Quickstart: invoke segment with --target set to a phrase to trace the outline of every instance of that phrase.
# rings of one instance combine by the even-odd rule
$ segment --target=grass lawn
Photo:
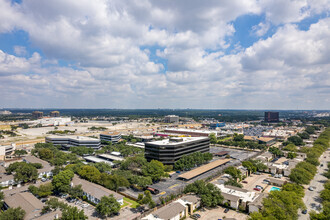
[[[140,204],[138,203],[137,202],[126,197],[124,197],[123,201],[124,199],[124,205],[126,201],[127,204],[127,202],[131,204],[130,208],[131,206],[131,208],[135,208]]]
[[[130,204],[126,202],[124,198],[123,205],[121,205],[121,208],[125,207],[129,205]]]
[[[217,140],[219,141],[228,141],[232,139],[232,137],[225,137],[227,138],[219,139]]]

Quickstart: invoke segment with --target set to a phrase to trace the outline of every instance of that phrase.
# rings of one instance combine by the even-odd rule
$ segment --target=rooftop
[[[200,140],[204,140],[209,138],[207,137],[182,137],[175,139],[176,138],[165,139],[157,141],[147,142],[148,144],[163,145],[176,145],[182,143],[186,143],[195,141]],[[180,139],[182,140],[179,140]]]
[[[255,200],[256,198],[256,193],[243,189],[236,187],[220,184],[215,184],[215,186],[216,186],[221,190],[222,194],[228,194],[240,198],[238,199],[242,199],[243,202],[251,202]]]
[[[80,185],[82,185],[82,190],[87,193],[91,195],[100,200],[103,196],[106,196],[113,195],[117,200],[122,199],[125,197],[115,192],[108,189],[97,184],[95,184],[86,180],[84,180],[75,175],[72,180],[72,182],[73,186]]]
[[[23,193],[18,193],[11,196],[6,196],[4,200],[6,204],[10,207],[14,208],[21,207],[24,211],[25,209],[26,214],[24,219],[31,219],[35,217],[40,215],[40,211],[41,211],[43,207],[43,203],[35,197],[35,196],[28,192],[21,192]]]
[[[115,136],[116,134],[116,136],[122,134],[120,132],[110,131],[106,131],[101,133],[103,135]]]
[[[194,169],[178,176],[180,178],[186,179],[187,180],[191,179],[195,177],[212,169],[222,165],[230,161],[232,159],[218,159],[220,160],[216,160],[207,164]]]
[[[171,219],[176,216],[180,213],[186,209],[183,205],[177,202],[173,202],[155,211],[153,214],[156,218],[163,219]]]
[[[97,163],[101,163],[102,162],[107,163],[111,165],[113,165],[113,163],[107,160],[105,160],[101,158],[93,156],[87,156],[85,157],[84,158],[84,159],[89,161]]]
[[[217,131],[203,130],[190,129],[176,128],[166,128],[165,131],[173,131],[182,132],[186,132],[199,133],[210,134],[212,133],[217,134]]]
[[[119,161],[123,161],[124,159],[124,158],[113,155],[107,154],[101,154],[97,156],[108,159],[114,161],[115,160]]]
[[[80,141],[78,140],[85,141],[99,141],[99,139],[83,136],[68,136],[54,135],[50,135],[52,136],[48,136],[45,138],[54,139],[67,139],[76,140]]]

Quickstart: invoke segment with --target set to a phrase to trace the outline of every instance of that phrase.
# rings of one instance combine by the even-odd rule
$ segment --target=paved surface
[[[325,171],[327,168],[327,162],[330,162],[330,153],[329,148],[320,158],[320,164],[323,164],[323,167],[319,166],[317,172],[317,173],[314,178],[308,186],[305,186],[305,196],[303,200],[307,208],[308,213],[313,210],[317,212],[319,212],[320,211],[322,207],[321,202],[322,202],[319,196],[319,193],[324,189],[323,185],[327,179],[327,178],[322,175]],[[301,213],[301,210],[299,210],[299,220],[306,220],[310,219],[308,214],[305,215]],[[308,190],[309,185],[310,186],[314,187],[314,191],[312,191]]]
[[[225,208],[221,207],[217,207],[219,208],[209,209],[205,209],[205,211],[200,211],[194,212],[201,215],[201,219],[200,217],[199,220],[215,220],[227,218],[234,218],[238,220],[243,220],[248,219],[248,215],[243,213],[240,213],[236,211],[232,210],[230,210],[226,213],[224,213]],[[193,219],[189,217],[187,219],[189,220]]]

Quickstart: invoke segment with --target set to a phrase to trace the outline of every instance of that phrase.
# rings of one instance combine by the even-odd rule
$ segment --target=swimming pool
[[[274,191],[280,191],[280,188],[276,187],[272,187],[269,191],[269,192]]]

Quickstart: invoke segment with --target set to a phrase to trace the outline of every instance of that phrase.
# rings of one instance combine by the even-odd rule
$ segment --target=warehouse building
[[[164,164],[173,164],[183,156],[196,152],[204,153],[209,152],[210,146],[210,141],[208,137],[178,137],[174,138],[166,139],[158,141],[148,142],[145,143],[145,156],[148,161],[154,160],[158,160]]]

